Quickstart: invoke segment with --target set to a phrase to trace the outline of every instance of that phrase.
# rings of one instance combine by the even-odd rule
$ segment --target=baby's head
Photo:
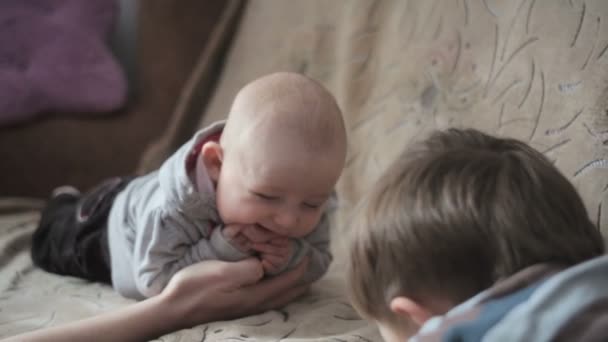
[[[590,220],[581,199],[572,185],[543,155],[521,141],[493,137],[474,130],[451,130],[435,133],[426,140],[408,149],[380,180],[379,184],[362,203],[352,227],[348,273],[348,282],[354,307],[365,317],[377,322],[387,341],[404,340],[432,315],[441,314],[490,286],[497,281],[533,264],[547,262],[571,265],[602,254],[604,249],[601,236]]]
[[[332,95],[320,83],[300,74],[282,72],[269,75],[253,81],[240,90],[233,103],[219,143],[209,142],[202,146],[202,154],[209,174],[216,185],[218,211],[225,224],[257,224],[280,235],[292,237],[301,237],[311,232],[318,222],[325,206],[342,171],[346,155],[346,132],[341,112]]]

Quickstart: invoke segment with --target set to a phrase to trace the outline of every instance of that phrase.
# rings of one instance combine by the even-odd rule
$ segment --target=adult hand
[[[261,312],[283,306],[305,292],[309,285],[301,285],[300,280],[307,267],[307,259],[293,270],[273,278],[260,281],[263,273],[260,261],[255,258],[237,262],[205,261],[187,267],[178,272],[170,281],[167,287],[157,296],[105,313],[85,319],[9,337],[6,341],[25,341],[36,342],[59,341],[89,341],[94,340],[99,342],[134,341],[150,340],[174,331],[217,320],[223,320]]]
[[[163,303],[174,312],[173,317],[179,317],[175,322],[180,324],[179,328],[187,328],[210,321],[224,320],[262,312],[281,307],[304,293],[308,288],[310,284],[302,284],[300,280],[309,264],[306,258],[297,268],[273,278],[261,280],[265,273],[259,259],[251,258],[237,262],[207,261],[195,264],[181,270],[174,276],[161,294]]]

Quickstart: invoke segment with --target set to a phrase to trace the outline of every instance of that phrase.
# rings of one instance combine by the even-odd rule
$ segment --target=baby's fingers
[[[261,262],[263,268],[265,273],[270,274],[274,274],[278,273],[279,269],[279,267],[268,260],[264,259]]]
[[[290,242],[291,242],[289,238],[285,237],[278,237],[268,241],[268,244],[276,246],[289,246]]]
[[[233,240],[235,243],[247,250],[251,249],[251,242],[245,236],[241,235],[237,235]]]
[[[255,243],[251,245],[251,248],[256,251],[263,254],[276,255],[283,256],[289,254],[289,250],[288,246],[276,246],[264,243]]]
[[[266,242],[278,236],[274,233],[266,229],[260,227],[256,225],[255,225],[243,230],[242,233],[248,237],[251,241],[256,242]]]
[[[286,258],[281,256],[266,254],[262,254],[261,259],[263,260],[261,261],[266,261],[273,265],[275,267],[279,267],[283,266],[286,262]]]

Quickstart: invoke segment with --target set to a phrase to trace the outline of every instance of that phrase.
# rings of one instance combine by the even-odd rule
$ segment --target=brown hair
[[[472,129],[451,129],[432,134],[429,138],[407,150],[387,171],[367,198],[362,200],[361,207],[353,221],[348,272],[351,301],[363,316],[390,323],[395,319],[389,309],[388,302],[396,296],[407,296],[423,304],[437,297],[458,303],[489,287],[496,281],[535,263],[549,262],[570,265],[601,255],[605,249],[600,233],[590,220],[580,197],[571,183],[540,153],[521,141],[505,138],[496,138]]]

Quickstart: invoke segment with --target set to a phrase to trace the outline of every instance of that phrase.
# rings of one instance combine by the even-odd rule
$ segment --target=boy
[[[218,122],[200,131],[165,162],[159,170],[135,179],[120,178],[112,179],[83,197],[73,190],[58,189],[43,213],[39,227],[33,237],[32,258],[37,265],[51,272],[111,283],[118,292],[126,297],[141,299],[159,294],[173,275],[182,268],[206,260],[218,259],[232,261],[258,256],[265,274],[275,275],[293,267],[306,255],[310,255],[310,265],[304,281],[313,281],[325,274],[330,262],[328,223],[324,211],[344,164],[346,152],[346,134],[341,112],[330,93],[318,83],[302,75],[291,73],[275,73],[253,81],[238,93],[233,103],[226,123]]]
[[[563,272],[543,283],[551,275],[569,266],[575,265],[601,255],[605,251],[601,235],[589,218],[581,199],[572,185],[543,155],[520,141],[492,137],[474,130],[451,130],[440,132],[407,150],[387,172],[362,205],[353,221],[354,231],[351,235],[348,280],[352,303],[364,317],[376,322],[386,342],[404,341],[422,329],[412,341],[513,341],[542,341],[548,336],[579,340],[581,330],[572,319],[581,307],[580,296],[565,308],[556,298],[556,288],[571,289],[583,285],[586,290],[580,293],[590,304],[600,298],[608,279],[598,282],[593,278],[599,268],[608,276],[608,259],[598,258]],[[560,311],[565,320],[539,322],[515,340],[513,333],[524,330],[524,324],[514,324],[509,312],[517,307],[520,313],[540,302],[551,305],[543,317]],[[543,310],[529,312],[522,321],[532,322]],[[546,333],[544,337],[532,338],[533,331]],[[597,317],[587,317],[586,325]],[[442,318],[429,318],[448,313]]]

